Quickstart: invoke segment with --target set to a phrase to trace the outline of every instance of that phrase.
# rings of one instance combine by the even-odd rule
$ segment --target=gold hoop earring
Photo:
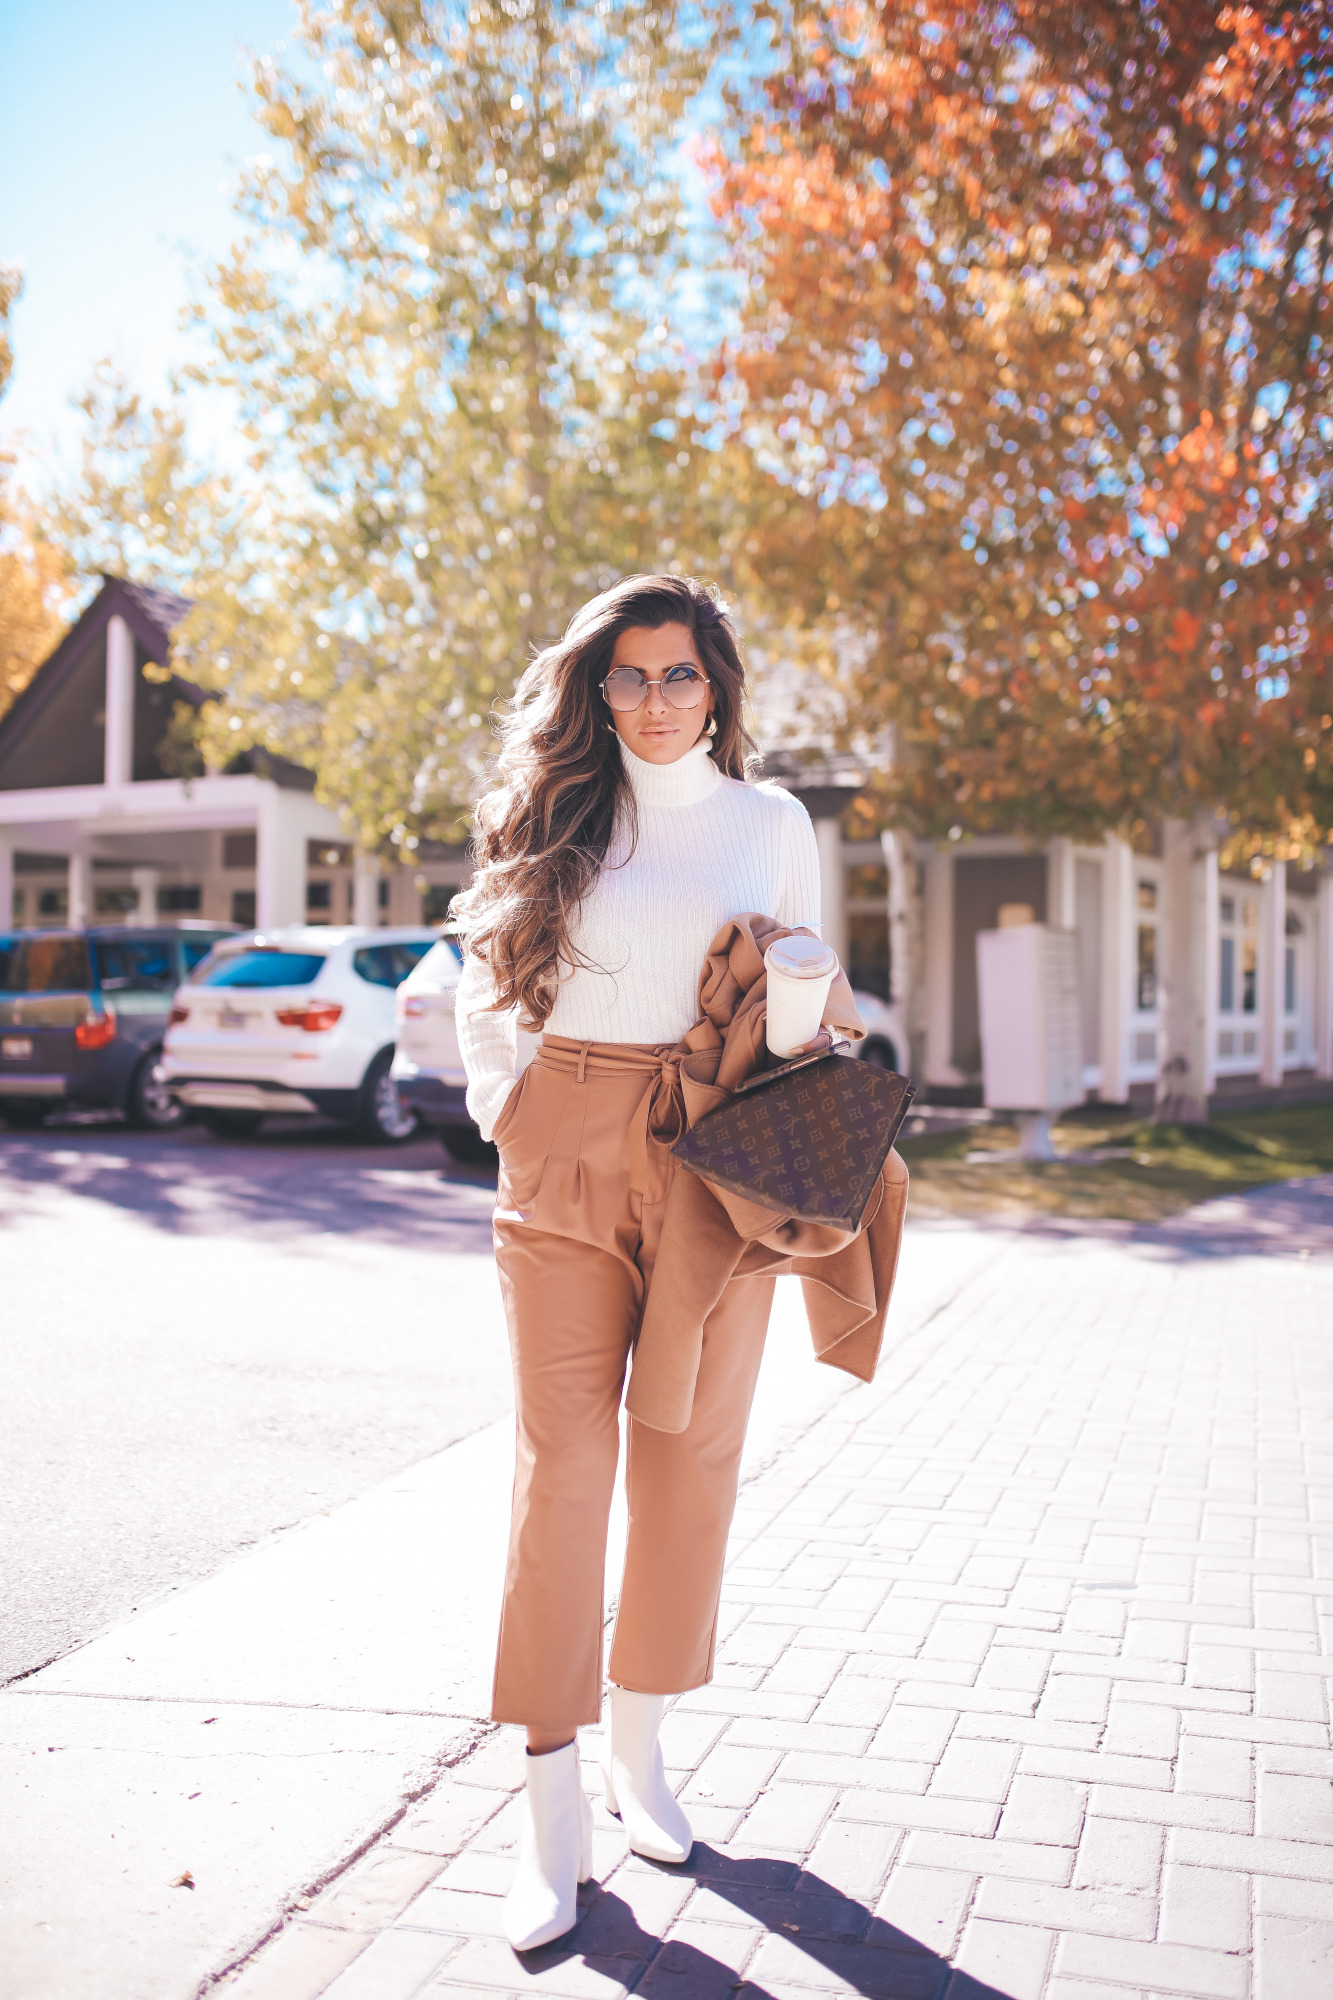
[[[705,733],[711,738],[715,738],[717,731],[717,723],[715,717],[711,717],[708,724]]]

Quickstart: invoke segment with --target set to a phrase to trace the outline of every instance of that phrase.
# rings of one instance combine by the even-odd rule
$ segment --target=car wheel
[[[8,1125],[15,1129],[24,1130],[36,1129],[43,1125],[51,1107],[49,1103],[40,1099],[20,1099],[0,1100],[0,1113]]]
[[[891,1043],[879,1036],[871,1036],[865,1043],[860,1059],[871,1065],[886,1071],[897,1072],[897,1064],[896,1051]]]
[[[125,1115],[128,1123],[136,1129],[160,1131],[172,1129],[183,1121],[183,1108],[169,1093],[158,1075],[158,1054],[151,1054],[140,1063],[132,1078],[125,1105]]]
[[[411,1138],[418,1128],[417,1114],[401,1103],[396,1084],[391,1075],[392,1051],[384,1050],[374,1059],[363,1081],[360,1106],[354,1126],[362,1139],[373,1144],[399,1144]]]
[[[461,1164],[494,1164],[498,1158],[498,1152],[493,1143],[483,1139],[478,1129],[471,1124],[443,1127],[439,1134],[442,1145],[452,1159]]]
[[[212,1109],[206,1109],[200,1112],[201,1121],[209,1132],[220,1138],[242,1138],[251,1136],[258,1131],[263,1119],[263,1113]]]

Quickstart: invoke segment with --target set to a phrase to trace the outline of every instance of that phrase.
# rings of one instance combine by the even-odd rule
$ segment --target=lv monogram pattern
[[[910,1080],[847,1057],[833,1056],[736,1097],[701,1118],[672,1148],[678,1161],[703,1178],[759,1204],[801,1219],[855,1231],[915,1093]]]

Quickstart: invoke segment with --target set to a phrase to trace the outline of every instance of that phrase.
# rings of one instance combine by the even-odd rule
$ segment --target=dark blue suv
[[[158,926],[108,926],[75,931],[30,931],[0,935],[0,1114],[11,1127],[34,1128],[56,1109],[115,1109],[140,1129],[165,1129],[180,1122],[182,1113],[157,1080],[155,1072],[175,990],[221,938],[235,934],[235,926],[185,922]]]

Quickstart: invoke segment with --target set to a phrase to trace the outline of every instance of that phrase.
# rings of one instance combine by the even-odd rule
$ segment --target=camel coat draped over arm
[[[867,1382],[874,1376],[901,1242],[908,1187],[908,1169],[892,1150],[856,1234],[783,1215],[709,1183],[693,1172],[679,1169],[671,1176],[657,1253],[632,1361],[626,1406],[630,1416],[656,1430],[681,1433],[689,1425],[704,1325],[732,1276],[792,1272],[800,1278],[816,1358]],[[767,917],[745,913],[723,925],[710,946],[699,985],[700,1019],[687,1033],[674,1059],[678,1085],[653,1119],[653,1136],[667,1146],[723,1101],[764,1062],[766,1015],[765,949],[792,931]],[[858,1040],[865,1034],[841,970],[830,988],[822,1022]]]

